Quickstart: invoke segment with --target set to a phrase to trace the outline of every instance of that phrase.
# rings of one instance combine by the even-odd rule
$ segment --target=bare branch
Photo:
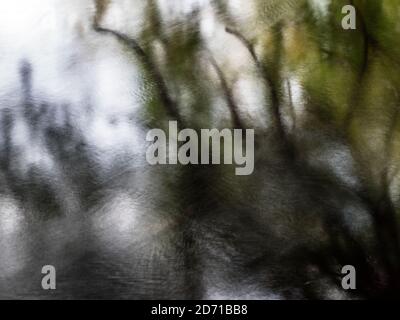
[[[295,132],[297,128],[297,120],[296,113],[294,107],[293,100],[292,89],[289,78],[288,80],[287,78],[286,82],[288,93],[289,104],[291,117],[292,119],[292,134],[295,134]]]
[[[248,50],[257,66],[257,67],[261,67],[260,62],[256,54],[254,46],[251,42],[244,37],[241,33],[237,31],[232,29],[233,28],[226,27],[225,29],[227,33],[228,33],[238,38],[246,48]]]
[[[230,89],[224,74],[223,73],[223,72],[215,60],[211,55],[210,57],[210,61],[216,72],[220,81],[226,100],[232,116],[233,122],[235,127],[239,129],[244,129],[244,126],[240,118],[239,113],[239,109],[234,99],[231,89]]]
[[[228,27],[225,28],[226,32],[236,37],[244,46],[247,50],[251,56],[254,63],[258,71],[264,80],[270,93],[272,116],[274,120],[276,127],[277,132],[288,154],[292,157],[294,152],[291,141],[287,136],[285,128],[282,119],[280,107],[279,94],[278,90],[271,74],[266,67],[258,57],[255,51],[254,45],[243,35],[238,31]]]
[[[156,64],[152,60],[149,56],[135,39],[128,37],[128,36],[117,31],[112,30],[95,25],[94,28],[96,32],[112,35],[132,50],[139,58],[149,73],[153,78],[153,80],[156,85],[158,94],[161,101],[165,108],[169,116],[175,119],[182,124],[182,120],[178,111],[176,103],[172,98],[170,94],[164,78]]]

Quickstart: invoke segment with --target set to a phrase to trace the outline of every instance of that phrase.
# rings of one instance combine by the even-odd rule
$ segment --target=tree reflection
[[[74,216],[78,220],[85,218],[84,235],[92,239],[89,258],[85,253],[79,263],[91,263],[110,250],[96,243],[104,240],[107,246],[118,245],[109,272],[122,272],[127,279],[135,279],[138,291],[124,291],[125,296],[199,299],[209,297],[270,298],[389,298],[397,296],[400,285],[400,242],[398,228],[399,93],[398,20],[391,12],[399,9],[395,0],[354,0],[326,1],[326,6],[317,5],[317,1],[264,0],[238,1],[242,9],[225,0],[193,1],[182,9],[182,1],[148,1],[138,9],[143,21],[137,31],[108,17],[110,12],[132,8],[137,2],[133,0],[125,3],[97,0],[93,23],[93,37],[115,42],[120,54],[137,68],[143,82],[141,111],[129,125],[143,132],[153,127],[166,128],[168,120],[177,120],[181,128],[256,128],[256,171],[251,177],[236,177],[233,166],[185,166],[155,168],[139,162],[132,154],[104,169],[95,159],[103,157],[87,138],[88,130],[78,126],[68,103],[58,107],[34,96],[35,69],[28,60],[20,61],[21,106],[0,109],[1,151],[1,194],[17,200],[26,215],[45,220]],[[357,272],[357,290],[350,292],[342,291],[340,270],[343,265],[355,265]],[[349,3],[357,8],[357,30],[341,29],[342,7]],[[124,231],[119,236],[97,236],[107,227],[116,229],[116,224],[126,223],[133,233],[129,239]],[[34,148],[41,155],[22,168],[18,161],[27,157],[24,148]],[[89,102],[81,107],[92,122],[96,106]],[[15,138],[22,127],[28,140],[23,146],[17,144]],[[266,116],[261,126],[252,114],[253,109]],[[62,125],[57,119],[57,109],[62,111]],[[246,90],[239,83],[248,79]],[[136,83],[131,91],[139,91]]]

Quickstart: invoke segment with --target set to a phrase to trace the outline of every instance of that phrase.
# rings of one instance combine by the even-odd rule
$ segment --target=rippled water
[[[257,156],[255,173],[249,177],[236,177],[231,166],[213,167],[150,166],[145,162],[146,134],[150,124],[143,108],[149,88],[134,57],[127,54],[118,42],[93,32],[87,17],[93,10],[90,1],[41,1],[29,6],[29,13],[20,11],[10,0],[0,4],[0,186],[0,298],[35,299],[39,298],[220,299],[342,298],[347,297],[307,254],[329,246],[329,236],[325,233],[326,224],[338,220],[362,238],[369,225],[365,210],[345,188],[331,189],[310,172],[287,164],[275,149],[273,138],[262,135],[257,137]],[[338,141],[318,133],[308,132],[310,138],[326,146],[308,155],[315,168],[329,166],[344,186],[357,186],[348,149]],[[216,40],[209,45],[233,63],[242,66],[250,59],[238,42],[220,42],[222,33],[206,9],[202,26],[205,37]],[[257,127],[267,127],[269,122],[258,105],[262,95],[256,78],[247,74],[237,84],[240,101],[247,106]],[[41,287],[41,267],[54,264],[57,271],[57,290],[44,292]],[[300,117],[302,112],[301,82],[293,77],[293,97]],[[109,21],[123,21],[123,9],[114,8]],[[228,111],[215,110],[212,119],[224,119]],[[226,55],[226,46],[230,47],[237,55]],[[239,20],[248,18],[244,10]],[[6,20],[17,16],[19,21]]]

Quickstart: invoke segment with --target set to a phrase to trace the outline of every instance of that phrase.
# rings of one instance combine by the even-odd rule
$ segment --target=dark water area
[[[221,168],[210,166],[187,167],[179,166],[151,167],[147,165],[135,166],[135,159],[128,160],[125,166],[112,170],[112,174],[98,175],[92,180],[85,176],[74,175],[75,171],[87,173],[87,166],[75,165],[66,180],[35,174],[36,180],[44,179],[51,189],[16,189],[19,193],[3,194],[1,248],[1,298],[47,298],[168,299],[201,299],[206,298],[261,299],[303,298],[312,296],[342,298],[335,284],[313,261],[313,250],[329,247],[324,220],[348,209],[345,205],[327,195],[313,194],[322,185],[312,186],[314,177],[299,178],[282,160],[269,156],[273,159],[261,159],[252,177],[236,177],[231,167],[221,180]],[[57,291],[44,291],[41,287],[41,267],[49,264],[55,266],[57,271]],[[70,189],[80,201],[62,207],[57,189],[70,180],[75,183]],[[79,156],[74,149],[69,151],[70,157]],[[361,207],[353,209],[358,214],[364,214]],[[318,295],[313,291],[318,287]],[[70,167],[67,161],[63,166]]]

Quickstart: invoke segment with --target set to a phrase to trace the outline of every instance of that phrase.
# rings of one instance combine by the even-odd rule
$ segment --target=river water
[[[362,234],[369,220],[364,215],[364,208],[356,202],[350,193],[332,191],[312,175],[288,164],[278,156],[271,137],[258,135],[255,173],[249,177],[236,177],[232,166],[149,166],[145,160],[146,143],[145,136],[149,129],[143,103],[147,88],[137,62],[113,39],[95,33],[86,17],[93,11],[89,1],[75,1],[62,5],[56,1],[40,1],[27,13],[11,2],[23,5],[24,0],[3,2],[0,6],[0,232],[0,299],[104,298],[119,299],[236,299],[345,298],[346,294],[338,289],[337,284],[307,254],[328,246],[330,239],[325,230],[327,221],[336,221],[332,216],[345,214],[346,219],[340,221]],[[352,177],[348,150],[340,144],[328,144],[312,156],[316,167],[328,164],[349,186],[356,183]],[[57,290],[45,291],[41,286],[43,265],[52,265],[56,268]],[[240,83],[242,100],[249,90],[255,90],[247,102],[250,107],[257,105],[260,98],[254,78]],[[299,102],[301,97],[300,89],[293,88],[294,99]],[[257,122],[260,118],[255,107],[252,111]],[[209,24],[205,31],[209,33],[213,22],[206,19]],[[113,13],[118,21],[121,13],[117,10]],[[225,116],[227,112],[217,111],[217,116]]]

